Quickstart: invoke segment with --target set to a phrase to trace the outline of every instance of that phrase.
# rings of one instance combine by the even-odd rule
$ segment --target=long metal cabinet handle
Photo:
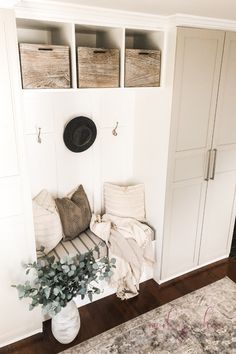
[[[209,181],[210,164],[211,150],[208,150],[207,155],[207,162],[206,175],[204,179],[205,181]]]
[[[210,179],[213,180],[214,180],[215,176],[216,162],[217,153],[217,149],[214,149],[212,150],[213,154],[213,160],[212,173]]]

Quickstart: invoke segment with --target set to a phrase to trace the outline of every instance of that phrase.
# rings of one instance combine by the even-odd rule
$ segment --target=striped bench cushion
[[[74,256],[77,254],[82,254],[87,252],[96,246],[100,247],[98,252],[94,252],[95,259],[101,258],[102,257],[107,256],[108,252],[106,246],[102,246],[101,244],[103,241],[92,232],[88,229],[77,237],[70,241],[64,241],[66,242],[61,241],[49,254],[50,256],[54,255],[56,260],[58,260],[61,258],[68,256]]]
[[[95,259],[98,259],[108,255],[108,251],[107,246],[102,246],[101,244],[103,241],[90,230],[88,228],[87,230],[74,239],[70,241],[64,241],[66,242],[61,241],[49,254],[50,256],[54,255],[56,260],[58,260],[61,258],[68,256],[74,256],[77,254],[82,254],[87,252],[92,249],[97,245],[99,247],[99,251],[94,253]],[[152,233],[152,240],[154,240],[154,230]]]

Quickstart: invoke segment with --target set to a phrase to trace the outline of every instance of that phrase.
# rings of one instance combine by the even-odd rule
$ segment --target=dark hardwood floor
[[[138,297],[125,301],[121,301],[114,295],[105,298],[80,308],[81,324],[81,328],[78,337],[69,345],[62,345],[56,341],[52,335],[50,328],[50,321],[44,322],[44,330],[42,334],[38,334],[26,339],[0,349],[0,354],[53,354],[58,353],[85,340],[133,318],[195,290],[207,285],[227,276],[236,282],[236,259],[226,259],[170,281],[162,285],[158,285],[155,281],[151,280],[145,282],[141,284],[140,293]]]

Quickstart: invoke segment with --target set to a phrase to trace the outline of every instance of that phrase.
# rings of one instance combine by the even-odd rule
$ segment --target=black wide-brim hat
[[[72,151],[78,153],[78,152],[82,152],[88,149],[94,142],[96,138],[97,134],[97,129],[95,124],[92,120],[88,118],[83,116],[79,116],[69,121],[64,130],[63,136],[64,142],[67,148]]]

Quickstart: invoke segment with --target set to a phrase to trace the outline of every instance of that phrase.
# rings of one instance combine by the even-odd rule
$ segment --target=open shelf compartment
[[[161,54],[161,49],[163,46],[164,36],[162,32],[148,30],[126,29],[125,32],[125,70],[124,87],[159,87],[160,85]]]
[[[46,50],[48,45],[48,51],[50,46],[62,46],[69,47],[69,67],[70,84],[68,88],[76,88],[76,70],[74,62],[75,61],[74,46],[74,28],[73,24],[67,23],[58,22],[50,21],[44,21],[24,19],[17,19],[17,30],[18,42],[20,45],[24,43],[31,45],[39,45]],[[50,54],[49,57],[50,60]]]
[[[83,88],[100,87],[98,88],[111,87],[118,87],[122,86],[121,77],[123,77],[123,69],[121,73],[119,69],[123,67],[124,37],[124,29],[99,26],[91,26],[75,25],[75,38],[77,57],[78,87]]]

